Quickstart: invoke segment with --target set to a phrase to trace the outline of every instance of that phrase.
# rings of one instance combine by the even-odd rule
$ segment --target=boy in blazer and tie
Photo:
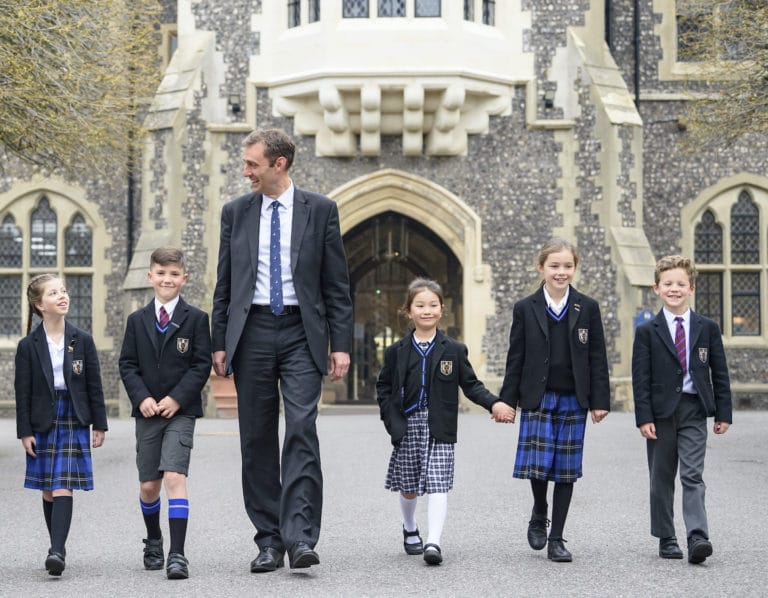
[[[212,363],[208,314],[185,302],[178,294],[188,278],[182,251],[171,247],[161,247],[151,254],[148,279],[154,290],[154,298],[148,305],[132,313],[128,318],[119,363],[120,373],[132,406],[132,416],[136,418],[137,462],[140,484],[140,505],[147,530],[143,561],[147,570],[162,569],[164,564],[163,541],[160,526],[160,491],[164,481],[168,500],[170,543],[166,571],[168,579],[184,579],[188,577],[188,561],[183,553],[189,510],[189,503],[186,484],[196,418],[203,416],[201,392],[210,375]]]
[[[706,418],[714,416],[714,434],[725,434],[732,421],[732,405],[728,370],[720,330],[715,322],[692,311],[688,303],[695,290],[696,270],[691,259],[676,255],[661,258],[656,265],[654,291],[661,298],[663,305],[656,318],[638,327],[635,335],[632,360],[633,390],[636,422],[642,436],[647,439],[647,455],[650,478],[650,500],[651,534],[659,539],[659,557],[669,559],[683,559],[683,554],[677,543],[673,515],[675,478],[679,464],[683,498],[683,517],[687,533],[688,561],[693,564],[701,563],[714,552],[710,541],[705,506],[705,485],[702,477],[707,441]]]

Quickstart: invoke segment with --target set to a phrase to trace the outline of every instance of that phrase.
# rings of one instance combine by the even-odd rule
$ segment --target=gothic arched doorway
[[[351,370],[348,376],[347,399],[356,403],[375,403],[375,383],[383,358],[383,350],[404,335],[408,331],[407,321],[399,313],[408,283],[417,276],[432,278],[442,285],[445,297],[445,308],[440,327],[452,337],[460,339],[462,335],[462,266],[450,248],[431,230],[413,219],[393,211],[388,211],[379,214],[357,225],[343,236],[348,260],[355,314],[354,339]]]

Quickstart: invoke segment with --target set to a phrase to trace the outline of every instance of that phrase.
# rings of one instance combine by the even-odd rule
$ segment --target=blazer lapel
[[[689,353],[693,353],[693,348],[697,342],[702,329],[702,324],[701,317],[690,309],[689,335],[690,337],[688,341]],[[690,354],[688,357],[689,364],[691,360]]]
[[[166,332],[163,336],[163,341],[162,346],[163,350],[171,338],[177,334],[182,324],[188,315],[188,311],[184,302],[180,297],[179,300],[174,310],[172,319],[169,323],[169,326]]]
[[[157,336],[156,323],[157,320],[154,308],[154,298],[144,309],[141,318],[142,321],[148,336],[155,350],[156,356],[159,352],[158,335]]]
[[[654,329],[657,335],[671,354],[677,361],[677,354],[674,346],[674,342],[671,336],[665,316],[662,308],[659,312],[653,322]]]
[[[430,355],[432,367],[432,376],[436,372],[441,358],[445,351],[445,335],[438,330],[434,340],[434,347]]]
[[[568,316],[569,332],[573,333],[573,331],[580,316],[581,308],[581,295],[571,286],[569,292],[569,311]],[[573,339],[573,335],[571,333],[570,338]]]
[[[71,388],[71,378],[73,371],[73,365],[75,352],[79,339],[76,329],[65,321],[65,346],[63,364],[63,373],[67,388]],[[82,363],[80,367],[85,366]]]
[[[53,372],[52,366],[45,333],[44,328],[42,323],[40,323],[33,333],[34,342],[34,346],[45,377],[52,394],[54,390]]]
[[[245,208],[244,220],[244,229],[247,239],[251,260],[253,280],[256,280],[258,269],[258,254],[261,211],[263,200],[263,195],[254,193]]]
[[[547,321],[546,310],[546,300],[543,293],[543,287],[540,287],[536,294],[534,295],[532,303],[533,305],[533,310],[537,321],[545,337],[548,338],[549,329]]]
[[[291,271],[295,273],[302,239],[308,224],[310,213],[310,208],[309,203],[304,193],[299,189],[294,186],[294,198],[293,213],[291,235]]]

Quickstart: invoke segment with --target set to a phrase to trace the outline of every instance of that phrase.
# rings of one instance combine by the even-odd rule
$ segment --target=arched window
[[[768,206],[768,195],[752,188],[741,188],[729,191],[714,198],[702,213],[694,228],[694,256],[699,274],[697,278],[694,298],[696,310],[719,323],[725,337],[742,338],[768,336],[768,331],[763,328],[766,317],[762,303],[763,290],[768,287],[768,233],[761,221],[761,214]]]
[[[56,215],[50,207],[47,197],[43,196],[39,203],[39,207],[32,212],[30,223],[31,236],[30,241],[30,267],[35,268],[48,268],[56,266],[57,258],[57,220]]]
[[[25,290],[29,280],[37,274],[50,272],[62,275],[70,295],[70,309],[67,317],[68,321],[90,332],[93,326],[93,305],[94,249],[93,228],[87,215],[74,201],[51,192],[39,194],[31,193],[15,200],[0,211],[0,344],[16,340],[26,332],[27,307]]]

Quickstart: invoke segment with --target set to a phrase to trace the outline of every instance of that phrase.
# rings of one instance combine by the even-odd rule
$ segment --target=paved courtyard
[[[12,419],[0,419],[0,596],[325,596],[768,596],[765,559],[768,531],[768,411],[736,412],[734,425],[724,437],[710,435],[705,479],[708,487],[707,505],[715,554],[701,567],[657,558],[657,543],[648,533],[647,475],[643,442],[635,428],[632,413],[612,413],[601,425],[588,424],[584,476],[577,484],[565,535],[575,561],[556,565],[528,547],[525,536],[531,501],[528,483],[511,478],[518,426],[494,424],[483,414],[460,415],[455,487],[449,496],[449,514],[443,538],[444,565],[432,568],[403,552],[397,497],[382,488],[390,447],[379,418],[369,411],[360,414],[324,415],[318,420],[325,477],[325,511],[319,550],[321,564],[303,573],[282,569],[272,574],[250,574],[249,563],[256,553],[252,528],[241,505],[239,449],[236,420],[206,419],[198,421],[189,487],[191,510],[187,547],[191,578],[185,581],[167,581],[163,572],[144,572],[141,562],[143,526],[139,512],[132,421],[112,419],[105,446],[94,453],[96,491],[75,495],[75,512],[68,545],[67,569],[60,579],[49,577],[42,566],[48,545],[38,492],[23,489],[24,456]],[[420,525],[426,529],[425,500],[418,511]],[[678,535],[684,538],[678,498]]]

